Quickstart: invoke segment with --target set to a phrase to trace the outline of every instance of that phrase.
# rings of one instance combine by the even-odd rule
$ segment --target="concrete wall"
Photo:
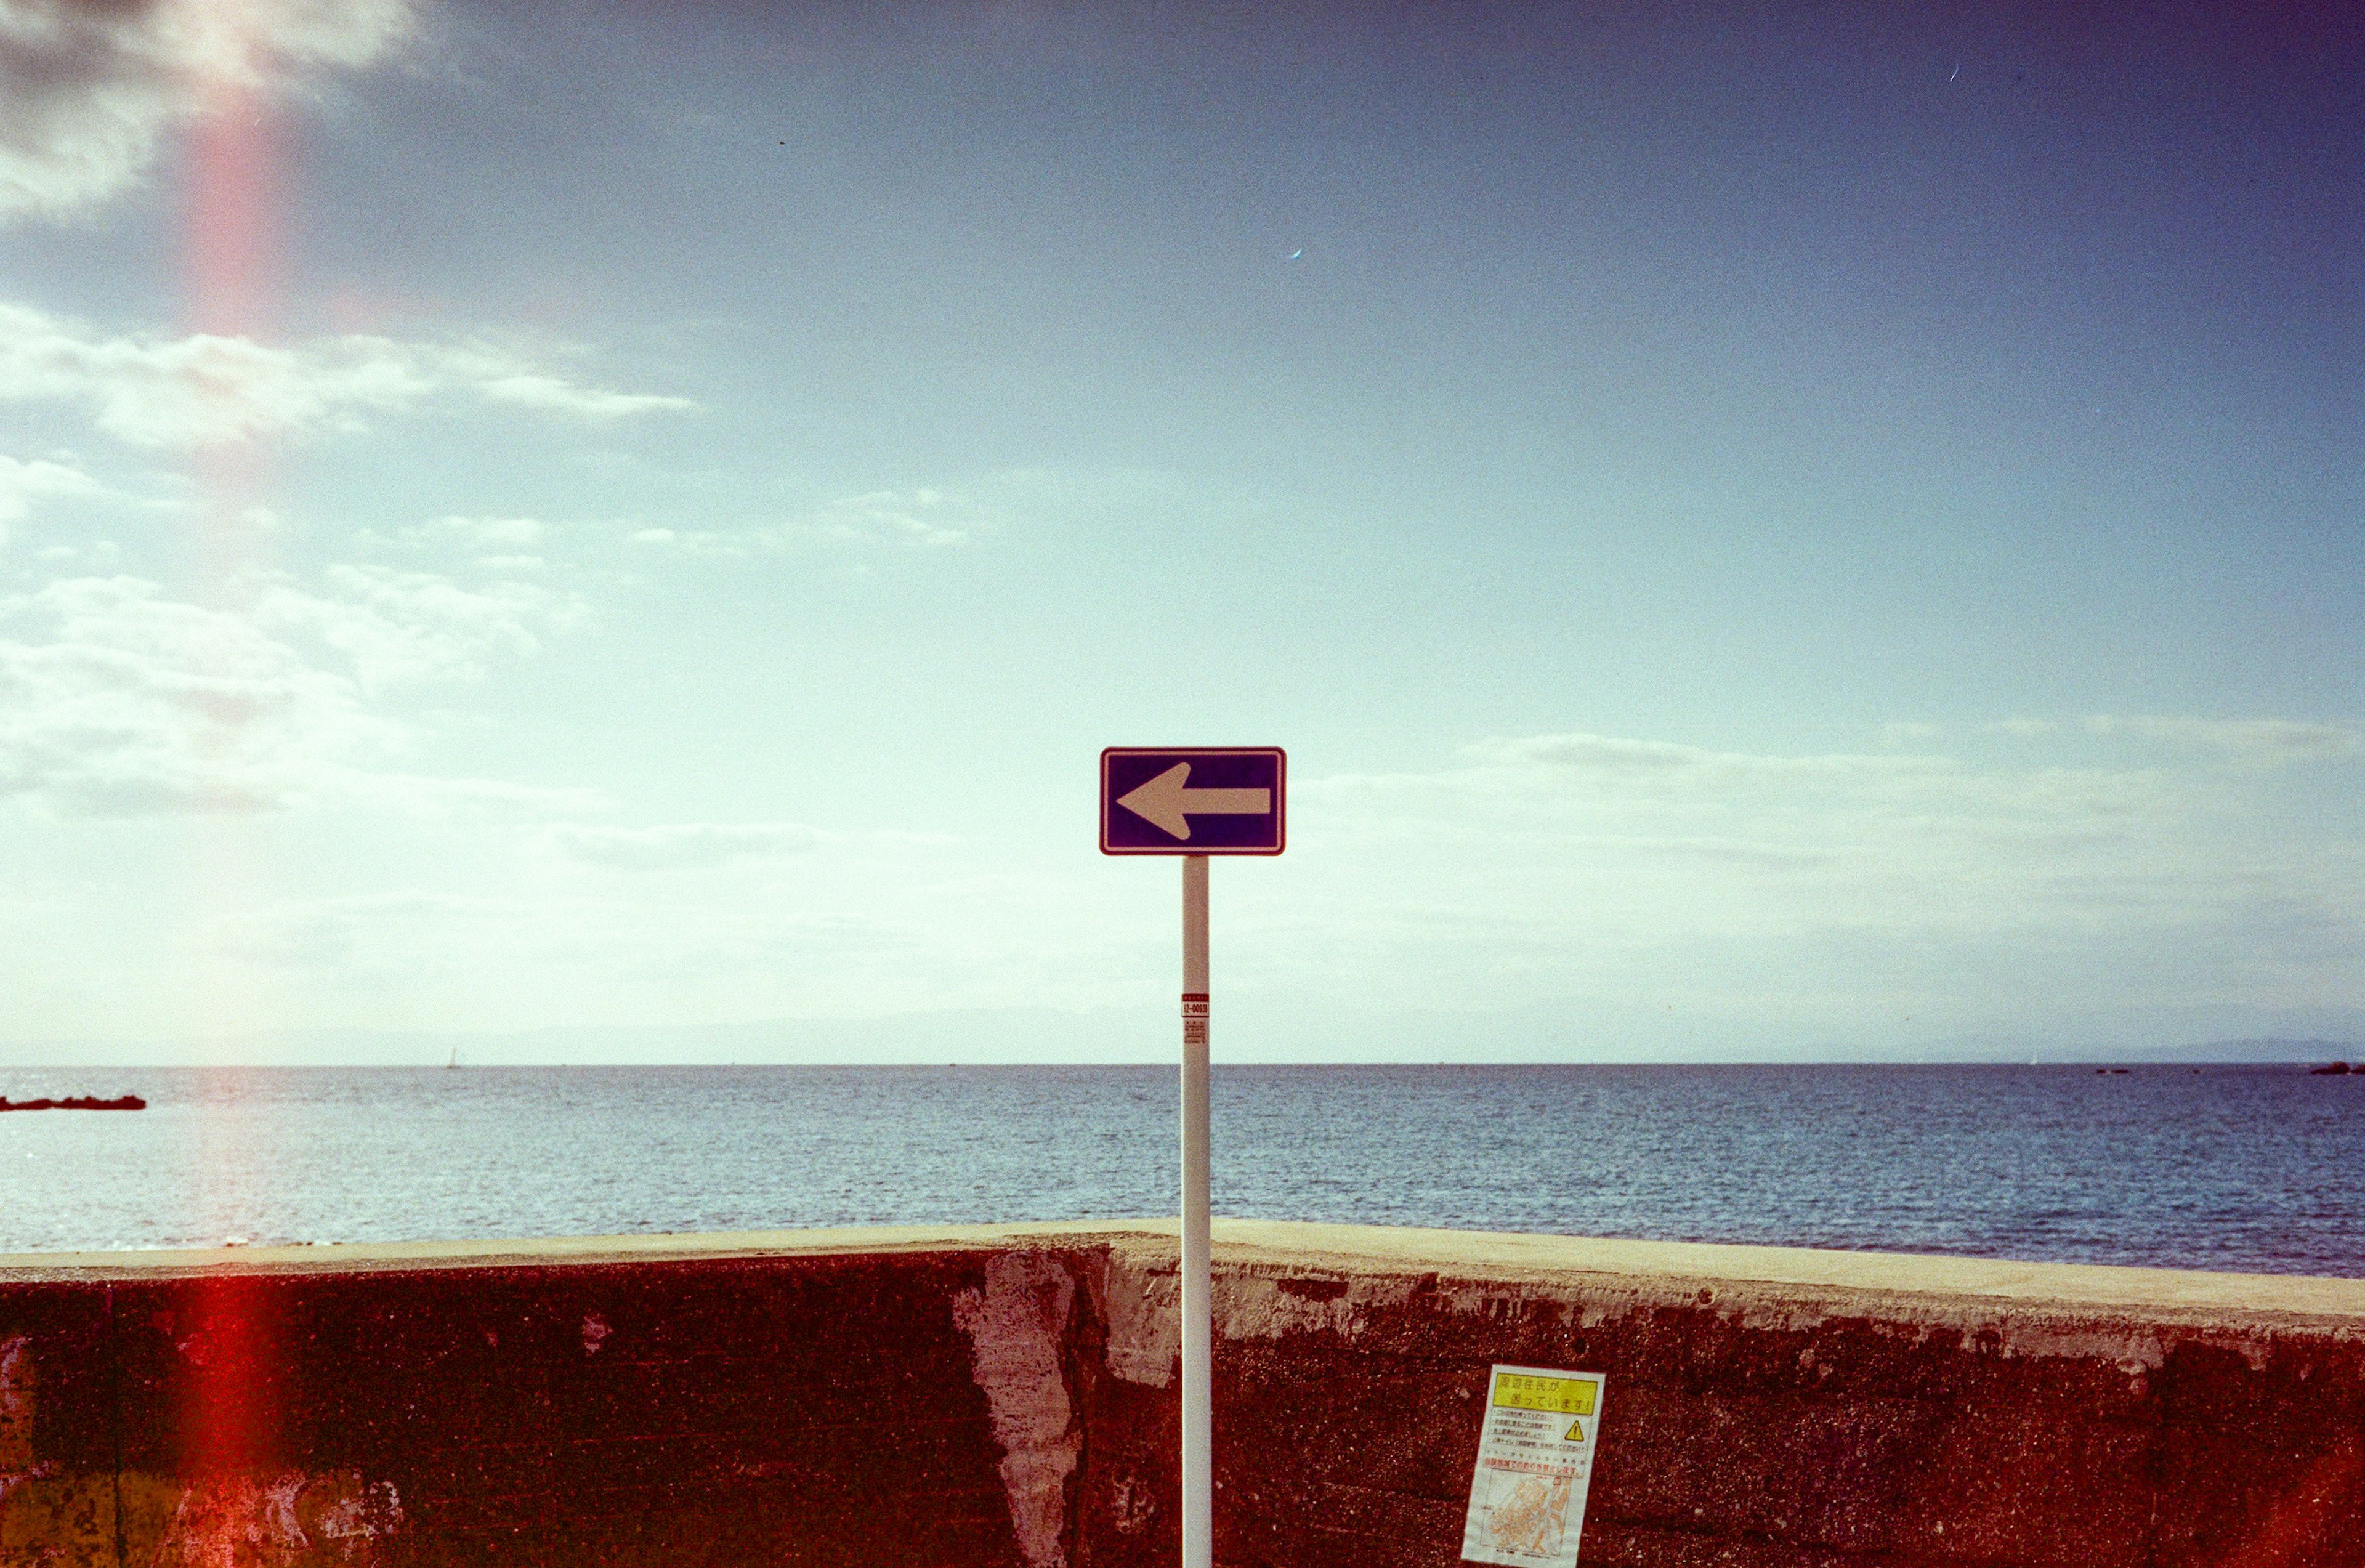
[[[1171,1563],[1175,1350],[1171,1228],[1060,1226],[0,1260],[0,1563],[238,1568],[339,1563],[1097,1565]],[[1676,1568],[2365,1565],[2365,1282],[1432,1232],[1218,1222],[1217,1555],[1223,1563],[1377,1567],[1455,1562],[1488,1363],[1508,1361],[1604,1371],[1610,1380],[1582,1561]]]

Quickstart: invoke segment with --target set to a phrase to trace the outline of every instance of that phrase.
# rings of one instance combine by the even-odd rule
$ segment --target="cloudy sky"
[[[387,1059],[464,1036],[480,1059],[611,1056],[712,1056],[726,1025],[733,1056],[833,1051],[853,1020],[918,1055],[1159,1058],[1173,1045],[1176,869],[1094,853],[1095,756],[1105,744],[1281,744],[1292,754],[1289,854],[1215,868],[1216,1049],[1237,1058],[1564,1058],[2134,1046],[2262,1034],[2365,1036],[2365,40],[2330,7],[1651,6],[415,5],[401,0],[0,0],[0,1058]]]

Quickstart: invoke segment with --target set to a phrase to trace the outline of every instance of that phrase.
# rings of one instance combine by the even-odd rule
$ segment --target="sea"
[[[2312,1077],[2303,1067],[1705,1066],[1217,1066],[1213,1081],[1214,1207],[1237,1216],[2365,1277],[2365,1076]],[[1156,1216],[1176,1212],[1176,1071],[1131,1066],[465,1068],[0,1070],[0,1095],[140,1094],[146,1111],[0,1113],[0,1253]]]

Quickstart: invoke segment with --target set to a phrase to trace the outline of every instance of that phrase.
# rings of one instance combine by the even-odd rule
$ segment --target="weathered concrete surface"
[[[173,1565],[528,1563],[1170,1564],[1173,1560],[1174,1249],[1171,1222],[0,1260],[0,1563]],[[1218,1560],[1230,1564],[1436,1564],[1454,1562],[1489,1362],[1584,1366],[1611,1378],[1584,1551],[1591,1564],[1972,1568],[2365,1566],[2365,1282],[1455,1233],[1218,1222]]]

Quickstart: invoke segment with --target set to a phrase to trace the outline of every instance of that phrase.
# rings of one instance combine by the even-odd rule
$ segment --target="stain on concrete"
[[[114,1568],[128,1562],[149,1568],[379,1568],[406,1520],[394,1484],[366,1481],[357,1471],[312,1475],[290,1472],[262,1477],[233,1475],[182,1482],[140,1471],[121,1474],[29,1474],[0,1502],[0,1563],[12,1568]]]
[[[970,1338],[976,1383],[985,1394],[994,1437],[1003,1451],[1000,1466],[1018,1548],[1029,1568],[1067,1568],[1062,1539],[1068,1515],[1068,1486],[1081,1456],[1082,1433],[1062,1369],[1062,1349],[1075,1293],[1075,1280],[1058,1260],[1039,1252],[1004,1252],[986,1260],[982,1288],[958,1291],[951,1302],[955,1323]]]
[[[370,1484],[354,1471],[317,1476],[290,1472],[262,1478],[241,1475],[202,1478],[184,1488],[150,1562],[151,1568],[311,1568],[334,1564],[361,1568],[379,1561],[381,1546],[400,1529],[403,1518],[398,1493],[390,1483]]]
[[[17,1336],[0,1341],[0,1499],[5,1497],[10,1480],[33,1469],[33,1428],[36,1368],[28,1337]]]
[[[1286,1288],[1291,1281],[1260,1272],[1233,1271],[1218,1276],[1214,1284],[1212,1309],[1220,1337],[1235,1339],[1276,1339],[1292,1333],[1329,1333],[1351,1339],[1369,1310],[1395,1305],[1411,1294],[1410,1282],[1398,1279],[1351,1282],[1348,1289],[1329,1294],[1306,1294]]]
[[[1104,1301],[1107,1329],[1105,1354],[1107,1370],[1115,1377],[1146,1388],[1168,1388],[1179,1373],[1180,1323],[1178,1274],[1172,1267],[1152,1268],[1126,1252],[1111,1252],[1105,1266]]]

